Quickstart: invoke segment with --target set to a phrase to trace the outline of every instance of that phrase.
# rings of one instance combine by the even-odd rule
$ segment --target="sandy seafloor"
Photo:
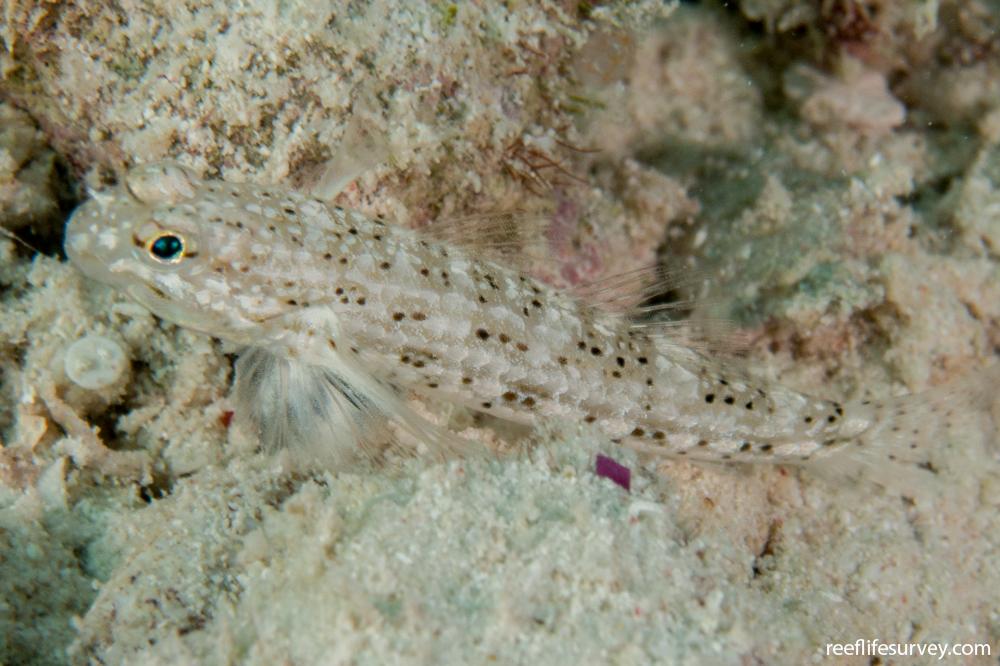
[[[578,424],[552,423],[523,439],[444,404],[419,407],[469,437],[523,451],[486,461],[409,461],[397,469],[294,473],[225,426],[232,359],[218,342],[165,323],[77,272],[60,253],[62,226],[72,204],[135,164],[170,156],[211,177],[311,188],[327,167],[346,173],[365,161],[352,132],[375,136],[392,157],[343,191],[337,202],[416,227],[477,212],[517,209],[542,211],[551,224],[537,275],[570,286],[657,261],[699,278],[714,306],[735,323],[762,375],[826,397],[897,395],[938,385],[995,360],[1000,331],[1000,8],[996,0],[899,2],[744,0],[730,6],[539,1],[506,3],[386,2],[176,3],[7,3],[0,21],[0,223],[42,251],[38,254],[0,237],[0,663],[259,664],[674,664],[926,663],[931,660],[824,656],[827,642],[987,642],[993,659],[948,659],[941,663],[996,663],[1000,642],[1000,469],[989,447],[964,446],[931,500],[916,500],[866,484],[833,483],[801,469],[727,468],[641,460]],[[87,334],[108,337],[129,360],[104,388],[87,389],[66,375],[66,348]],[[630,493],[593,473],[598,451],[633,468]]]

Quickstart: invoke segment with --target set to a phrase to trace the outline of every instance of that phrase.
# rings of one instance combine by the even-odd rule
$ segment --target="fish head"
[[[248,276],[252,233],[241,220],[247,215],[238,199],[243,196],[235,186],[202,180],[192,171],[171,161],[133,167],[120,184],[95,194],[74,211],[66,224],[64,248],[71,261],[85,275],[119,289],[167,321],[239,343],[254,339],[262,323],[284,314],[290,307],[274,299],[241,297],[254,289]]]

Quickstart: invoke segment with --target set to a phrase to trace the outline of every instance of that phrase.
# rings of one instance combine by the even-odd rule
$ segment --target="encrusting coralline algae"
[[[680,327],[650,324],[552,288],[494,258],[497,242],[488,235],[447,242],[390,225],[289,190],[202,180],[179,164],[165,163],[135,167],[120,186],[97,194],[74,214],[67,226],[66,251],[77,266],[90,276],[119,287],[162,318],[241,346],[236,383],[237,413],[270,449],[291,449],[336,463],[377,455],[394,440],[385,424],[395,422],[431,449],[471,450],[471,446],[425,422],[405,405],[401,390],[408,389],[526,425],[553,418],[594,424],[610,438],[650,453],[713,462],[815,463],[820,472],[863,475],[885,485],[933,477],[933,449],[955,445],[954,428],[970,414],[985,410],[989,388],[1000,381],[997,365],[954,386],[917,396],[847,402],[822,400],[752,378],[733,364],[688,344]]]

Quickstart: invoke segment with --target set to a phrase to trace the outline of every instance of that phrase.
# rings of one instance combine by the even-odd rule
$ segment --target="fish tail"
[[[813,469],[823,476],[871,481],[889,490],[911,497],[925,496],[939,492],[962,475],[970,477],[998,452],[998,431],[997,398],[1000,391],[1000,364],[994,364],[951,383],[920,393],[881,400],[858,400],[845,405],[845,411],[868,419],[873,424],[855,437],[835,447],[825,455],[814,458]]]

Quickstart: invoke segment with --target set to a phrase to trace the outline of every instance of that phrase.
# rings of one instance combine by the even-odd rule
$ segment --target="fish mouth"
[[[218,327],[214,318],[209,316],[202,312],[191,311],[180,306],[174,300],[155,289],[141,283],[134,283],[127,286],[124,290],[127,295],[154,314],[164,320],[181,327],[195,330],[213,336],[219,337]]]
[[[216,313],[199,309],[186,308],[175,299],[156,288],[140,282],[130,284],[124,288],[124,292],[131,298],[159,318],[172,324],[238,345],[249,346],[259,341],[260,335],[258,327],[241,327],[238,322],[231,321]]]

